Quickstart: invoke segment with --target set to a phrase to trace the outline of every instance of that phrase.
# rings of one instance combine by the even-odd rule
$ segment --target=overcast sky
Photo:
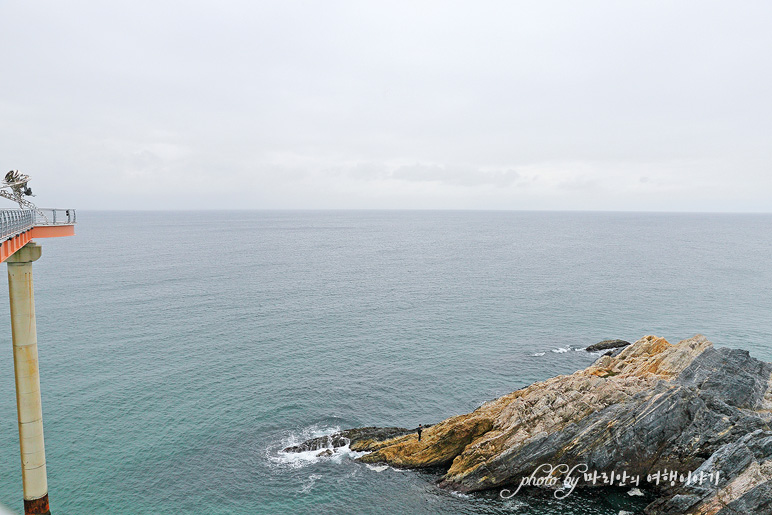
[[[31,175],[38,205],[89,209],[312,208],[521,209],[701,211],[772,211],[772,1],[653,1],[305,1],[5,1],[0,6],[0,170],[18,169]]]

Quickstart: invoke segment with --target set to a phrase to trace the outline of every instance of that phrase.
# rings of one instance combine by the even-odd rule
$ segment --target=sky
[[[0,168],[30,174],[38,206],[89,209],[455,209],[772,212],[772,1],[513,1],[227,1],[1,1],[0,15]]]

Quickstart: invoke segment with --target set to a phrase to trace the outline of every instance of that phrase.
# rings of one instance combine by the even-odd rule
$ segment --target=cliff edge
[[[659,337],[646,336],[615,355],[604,355],[585,370],[539,382],[489,402],[469,414],[454,416],[425,429],[420,443],[415,433],[406,433],[402,427],[376,433],[366,431],[367,438],[348,439],[352,450],[372,451],[358,460],[407,468],[443,467],[447,470],[439,485],[456,491],[469,492],[515,486],[543,465],[586,466],[589,471],[609,474],[622,471],[643,477],[666,469],[687,476],[688,472],[717,480],[647,484],[641,482],[640,488],[653,488],[659,496],[645,511],[650,514],[725,515],[739,513],[772,514],[772,364],[753,359],[747,351],[714,347],[704,336],[698,335],[674,345]],[[581,481],[579,487],[594,486]]]

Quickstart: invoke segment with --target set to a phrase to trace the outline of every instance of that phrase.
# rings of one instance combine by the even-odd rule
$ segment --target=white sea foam
[[[573,351],[576,352],[583,352],[586,350],[582,347],[579,347],[571,345],[568,345],[564,347],[560,347],[556,349],[552,349],[551,352],[556,353],[565,353]]]
[[[379,466],[374,465],[366,464],[367,468],[376,472],[382,472],[390,468],[388,465],[377,465]]]
[[[283,448],[300,444],[310,439],[331,435],[341,430],[339,426],[322,426],[315,424],[300,430],[289,433],[282,440],[281,444]]]
[[[316,449],[318,450],[299,452],[287,452],[279,451],[277,456],[272,457],[272,462],[280,464],[287,465],[293,468],[300,468],[318,462],[323,459],[328,457],[318,456],[326,449]]]
[[[543,352],[536,352],[538,353],[534,353],[530,356],[537,357],[543,356],[547,353]]]
[[[308,481],[305,481],[300,491],[302,493],[306,493],[310,492],[314,485],[316,481],[322,477],[321,475],[317,474],[313,474],[308,477]]]
[[[507,510],[518,511],[522,508],[530,506],[525,502],[520,500],[514,499],[509,499],[504,501],[503,505]]]
[[[637,488],[634,488],[627,492],[629,496],[642,496],[644,495],[642,491],[641,490]]]
[[[314,425],[295,433],[291,433],[283,439],[278,451],[273,447],[273,452],[268,448],[267,453],[269,461],[275,464],[292,468],[302,468],[325,460],[334,463],[340,463],[345,459],[355,459],[369,453],[350,450],[348,442],[345,446],[334,448],[331,441],[324,447],[313,450],[298,452],[285,452],[281,449],[299,444],[307,440],[324,436],[329,436],[340,431],[338,426],[318,426]]]
[[[326,460],[334,463],[341,463],[345,459],[356,459],[369,453],[363,452],[352,451],[348,445],[335,448],[330,447],[326,448],[322,448],[310,451],[296,452],[287,452],[279,451],[276,456],[272,457],[272,462],[289,466],[293,468],[299,468],[303,467]],[[332,454],[325,452],[329,450]]]
[[[365,464],[365,466],[369,469],[379,473],[384,471],[389,470],[393,472],[407,472],[409,469],[396,468],[389,465],[385,465],[383,464],[379,465]],[[352,451],[352,454],[356,454],[356,456],[369,454],[369,452],[365,452],[357,453]]]

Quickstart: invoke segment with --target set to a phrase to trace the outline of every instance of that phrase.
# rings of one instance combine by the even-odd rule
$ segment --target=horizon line
[[[772,211],[679,211],[657,210],[603,210],[581,209],[490,209],[468,208],[139,208],[135,209],[129,208],[113,208],[109,209],[91,208],[74,208],[78,212],[88,211],[111,212],[449,212],[510,213],[587,213],[600,214],[604,213],[613,214],[704,214],[727,215],[771,215]]]

